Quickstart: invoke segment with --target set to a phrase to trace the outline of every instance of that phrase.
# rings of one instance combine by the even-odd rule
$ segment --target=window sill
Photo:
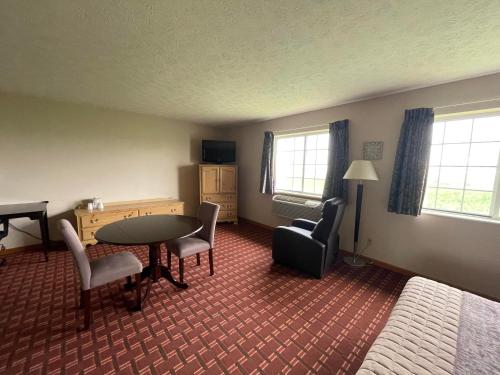
[[[321,196],[304,194],[292,192],[284,191],[275,191],[273,195],[281,195],[295,197],[313,200],[321,201]]]
[[[500,224],[500,220],[494,219],[492,218],[461,214],[457,213],[450,213],[442,211],[432,210],[426,209],[422,209],[422,214],[427,215],[437,216],[469,221],[481,222],[495,224]]]

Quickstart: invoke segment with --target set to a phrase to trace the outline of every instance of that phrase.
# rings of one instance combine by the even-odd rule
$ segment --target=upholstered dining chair
[[[214,266],[213,255],[214,239],[216,223],[220,207],[218,204],[207,202],[202,202],[198,212],[198,217],[203,224],[202,229],[194,235],[187,237],[177,239],[168,243],[167,244],[167,260],[168,268],[171,269],[171,254],[174,253],[179,259],[179,280],[182,284],[184,281],[184,258],[197,254],[197,265],[201,265],[200,253],[208,251],[209,259],[210,275],[214,275]]]
[[[141,262],[130,252],[122,252],[102,257],[92,261],[89,261],[84,247],[80,241],[76,232],[68,220],[63,219],[58,222],[60,231],[68,248],[72,253],[80,278],[80,288],[81,292],[80,307],[84,307],[84,328],[88,330],[91,319],[91,289],[98,287],[125,277],[130,281],[131,276],[135,274],[136,296],[136,306],[137,310],[141,310],[141,274],[143,267]]]

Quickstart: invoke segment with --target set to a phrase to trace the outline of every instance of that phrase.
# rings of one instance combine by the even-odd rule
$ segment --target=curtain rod
[[[466,105],[477,104],[491,102],[496,101],[500,101],[500,98],[492,98],[494,99],[489,99],[477,101],[468,102],[457,104],[441,106],[432,107],[435,109],[442,109],[446,108],[455,107]]]

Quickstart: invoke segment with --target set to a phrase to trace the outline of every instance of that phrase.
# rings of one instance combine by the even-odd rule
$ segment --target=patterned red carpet
[[[339,264],[322,280],[312,279],[292,270],[271,264],[271,232],[248,224],[218,226],[215,254],[215,276],[209,277],[207,254],[202,256],[202,266],[196,267],[196,257],[187,261],[185,274],[190,289],[178,290],[164,280],[154,286],[142,312],[128,312],[127,305],[133,298],[132,293],[123,293],[121,284],[115,282],[92,293],[93,325],[88,332],[76,331],[83,318],[77,306],[79,282],[74,272],[71,255],[66,251],[53,251],[47,264],[40,252],[26,252],[8,256],[8,266],[0,268],[0,373],[19,373],[58,374],[62,373],[109,374],[120,373],[161,374],[310,374],[355,373],[374,339],[383,326],[406,280],[404,276],[372,266],[356,270]],[[101,256],[122,249],[101,245],[90,249],[91,257]],[[147,249],[133,248],[134,252],[147,264]],[[178,267],[174,257],[173,268]]]

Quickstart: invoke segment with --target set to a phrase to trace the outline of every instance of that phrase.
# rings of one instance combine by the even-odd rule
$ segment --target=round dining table
[[[95,234],[96,240],[101,243],[123,246],[148,246],[149,250],[149,265],[144,268],[141,274],[141,279],[150,278],[152,282],[156,282],[162,277],[166,279],[178,288],[188,288],[187,283],[181,283],[173,278],[169,269],[162,265],[160,247],[162,243],[167,243],[172,240],[192,235],[202,229],[203,225],[199,219],[193,217],[177,215],[152,215],[132,218],[122,220],[108,224],[99,229]]]

